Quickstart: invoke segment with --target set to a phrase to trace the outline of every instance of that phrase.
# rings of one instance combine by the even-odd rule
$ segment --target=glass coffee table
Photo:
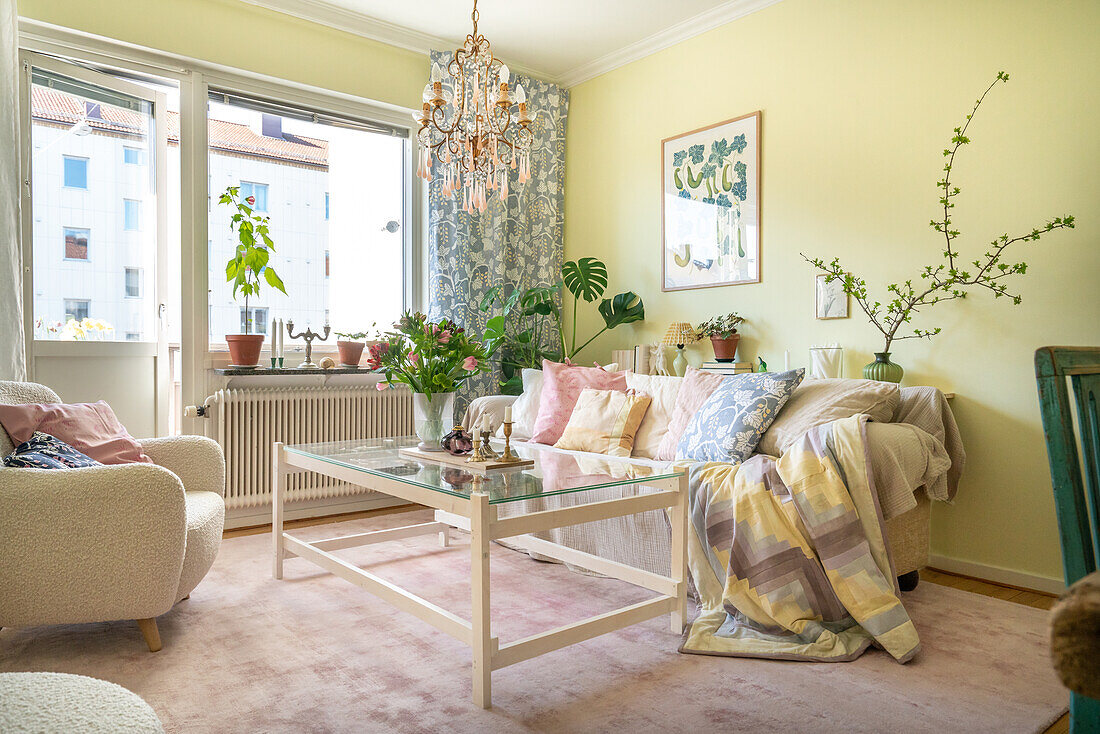
[[[534,460],[534,467],[479,473],[432,461],[405,457],[399,450],[417,445],[416,437],[295,445],[273,444],[273,577],[282,579],[284,559],[294,555],[363,588],[472,647],[472,694],[475,705],[490,708],[492,671],[665,614],[671,615],[672,632],[682,633],[686,608],[687,478],[683,470],[622,459],[565,453],[550,447],[526,444],[513,448],[521,458]],[[513,545],[657,592],[654,598],[519,640],[502,643],[492,635],[490,615],[489,542],[506,538]],[[374,531],[307,542],[282,531],[288,475],[308,470],[436,510],[434,521],[411,526]],[[466,529],[471,535],[472,620],[466,620],[333,554],[337,550],[425,534],[437,534],[445,546],[450,528]],[[535,532],[664,509],[671,524],[671,573],[666,577],[536,537]],[[616,497],[594,491],[614,487],[627,488]]]

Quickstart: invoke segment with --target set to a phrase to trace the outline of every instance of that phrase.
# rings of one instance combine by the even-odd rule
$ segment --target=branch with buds
[[[962,146],[971,142],[966,133],[969,125],[986,96],[997,83],[1009,81],[1008,74],[1002,71],[977,100],[962,126],[955,128],[950,147],[943,150],[945,176],[936,184],[941,191],[939,202],[943,207],[943,218],[931,221],[930,226],[945,237],[944,262],[934,266],[927,266],[920,272],[917,284],[912,280],[887,285],[889,300],[884,303],[871,297],[865,280],[842,267],[838,257],[827,263],[821,258],[802,257],[825,275],[826,282],[840,281],[844,292],[854,298],[870,321],[885,337],[884,352],[889,352],[893,341],[905,339],[929,338],[941,332],[941,328],[926,329],[914,328],[912,333],[897,334],[920,310],[944,301],[965,298],[969,288],[984,288],[992,292],[996,298],[1009,298],[1015,305],[1021,302],[1020,294],[1009,292],[1005,279],[1027,273],[1026,262],[1005,262],[1004,257],[1007,249],[1018,242],[1037,241],[1045,234],[1057,229],[1074,228],[1074,217],[1070,215],[1053,218],[1040,227],[1016,236],[1003,234],[991,241],[989,249],[979,258],[972,261],[973,270],[959,262],[963,259],[953,243],[961,232],[952,228],[951,212],[955,205],[953,200],[962,190],[951,184],[951,176],[956,155]]]

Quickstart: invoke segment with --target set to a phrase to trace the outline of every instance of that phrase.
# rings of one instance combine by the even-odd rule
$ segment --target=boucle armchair
[[[110,465],[62,470],[0,468],[0,616],[0,628],[136,619],[151,652],[162,648],[155,618],[188,596],[209,570],[218,551],[224,524],[224,460],[219,445],[198,435],[139,440],[152,463]],[[61,402],[56,393],[41,385],[0,381],[0,404]],[[14,449],[7,434],[0,428],[0,456]]]

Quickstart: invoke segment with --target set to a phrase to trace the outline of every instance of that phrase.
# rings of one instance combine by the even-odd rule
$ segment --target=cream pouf
[[[128,734],[163,733],[164,729],[152,708],[136,694],[114,683],[84,676],[59,673],[0,673],[0,732],[7,734],[68,734],[74,732],[85,734]]]

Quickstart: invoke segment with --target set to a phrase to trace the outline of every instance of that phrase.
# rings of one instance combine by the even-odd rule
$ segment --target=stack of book
[[[710,372],[722,374],[736,374],[749,373],[753,372],[753,366],[751,362],[728,362],[706,361],[701,364],[699,369]]]

